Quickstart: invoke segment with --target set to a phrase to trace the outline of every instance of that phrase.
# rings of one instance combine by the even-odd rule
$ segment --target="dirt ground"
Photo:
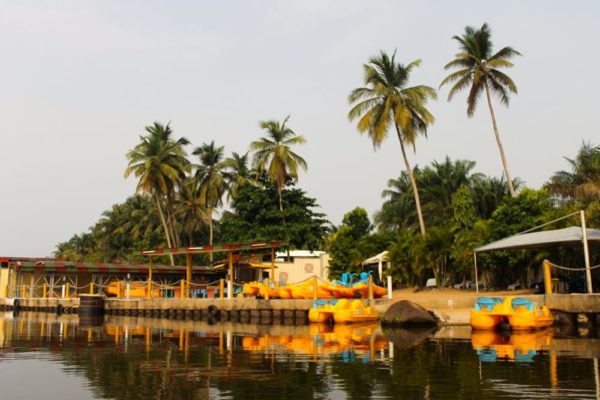
[[[533,290],[498,291],[480,291],[479,294],[472,290],[459,290],[450,288],[436,289],[431,289],[415,291],[416,290],[412,288],[408,289],[393,290],[393,301],[404,300],[410,300],[414,301],[421,300],[439,300],[452,298],[467,299],[475,299],[479,296],[501,297],[505,296],[526,295],[534,294]]]

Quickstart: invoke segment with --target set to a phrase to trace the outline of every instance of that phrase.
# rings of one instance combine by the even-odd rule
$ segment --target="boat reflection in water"
[[[352,325],[337,325],[333,326],[322,324],[313,324],[308,327],[308,334],[288,335],[262,335],[257,337],[247,336],[242,339],[242,346],[244,350],[252,352],[283,351],[299,354],[312,355],[316,358],[323,356],[339,356],[343,362],[350,362],[361,360],[365,362],[373,362],[377,351],[388,349],[389,341],[382,333],[377,323],[372,324]]]
[[[510,334],[505,334],[494,331],[489,331],[473,330],[471,334],[471,343],[481,361],[486,362],[494,362],[499,360],[513,362],[532,362],[538,352],[548,350],[552,342],[553,334],[552,328],[548,328],[543,330],[528,332],[514,332]]]

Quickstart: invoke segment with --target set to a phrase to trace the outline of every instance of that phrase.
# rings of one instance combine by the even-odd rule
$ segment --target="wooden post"
[[[187,283],[186,296],[184,297],[189,298],[190,296],[190,284],[192,280],[192,272],[191,255],[190,253],[186,253],[186,281]]]
[[[222,299],[224,298],[224,279],[220,279],[219,282],[219,298]]]
[[[274,282],[276,281],[275,276],[275,270],[274,272],[275,266],[275,247],[271,248],[271,273],[270,277],[273,281]]]
[[[120,298],[121,296],[121,282],[119,279],[117,282],[117,298]]]
[[[65,293],[65,298],[69,299],[70,297],[70,284],[71,283],[67,282],[65,288],[66,288]]]
[[[232,299],[233,297],[233,284],[234,280],[233,271],[233,253],[229,251],[228,256],[228,260],[229,278],[228,295],[228,299]]]
[[[152,266],[152,258],[150,255],[149,260],[148,274],[147,291],[147,297],[149,300],[152,296],[152,278],[153,280],[152,273],[153,275]]]
[[[373,279],[372,275],[369,275],[368,280],[368,304],[371,305],[373,300]]]
[[[26,289],[26,285],[24,284],[22,284],[21,291],[21,296],[22,298],[26,298],[27,296]]]
[[[89,294],[92,295],[94,294],[94,285],[95,275],[92,275],[92,279],[90,283],[90,289]]]
[[[264,280],[265,290],[265,300],[269,300],[270,289],[269,278],[268,278]]]
[[[180,296],[182,299],[185,298],[185,280],[182,279],[180,285]]]
[[[544,273],[545,293],[546,294],[552,294],[552,284],[551,275],[550,264],[548,260],[544,260],[543,265]]]
[[[314,274],[313,279],[313,300],[317,300],[318,296],[317,297],[318,281],[316,274],[315,276]]]
[[[47,294],[47,287],[46,283],[43,284],[43,288],[42,297],[45,298],[46,298]]]

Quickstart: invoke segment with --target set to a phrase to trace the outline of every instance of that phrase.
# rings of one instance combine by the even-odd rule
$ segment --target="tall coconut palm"
[[[268,179],[276,185],[278,195],[279,207],[280,212],[283,214],[282,193],[286,180],[288,176],[297,182],[299,169],[307,170],[307,166],[306,161],[296,153],[291,150],[291,146],[302,144],[306,142],[305,138],[296,134],[293,130],[286,125],[290,117],[289,114],[282,123],[274,120],[260,122],[259,127],[266,131],[266,136],[257,141],[251,143],[250,148],[253,152],[253,166],[257,173],[265,173]]]
[[[165,126],[156,122],[154,124],[145,128],[149,135],[139,137],[141,142],[127,153],[128,165],[125,171],[125,179],[132,173],[138,180],[136,191],[146,192],[152,196],[158,210],[165,234],[165,238],[169,247],[177,245],[178,240],[173,221],[165,215],[163,208],[163,199],[167,209],[171,209],[171,202],[177,184],[183,180],[190,169],[190,164],[183,146],[189,144],[188,140],[182,137],[176,140],[171,138],[172,132],[169,123]]]
[[[224,160],[224,164],[226,169],[225,176],[228,187],[227,194],[229,200],[235,199],[237,196],[241,187],[247,183],[255,183],[252,171],[248,166],[248,160],[249,156],[248,153],[241,155],[235,152],[232,152],[232,156]]]
[[[198,194],[201,204],[206,207],[209,227],[209,244],[213,245],[213,214],[216,208],[222,205],[223,196],[227,188],[224,172],[225,164],[223,160],[224,154],[224,147],[215,147],[214,140],[209,144],[205,143],[201,146],[196,148],[193,152],[194,155],[198,155],[201,163],[197,167],[195,175],[198,187]]]
[[[486,96],[494,131],[510,193],[515,198],[516,193],[511,175],[508,166],[503,146],[501,142],[494,111],[491,100],[491,95],[495,95],[503,105],[508,106],[510,101],[510,93],[517,93],[517,87],[511,78],[498,69],[503,68],[511,68],[514,64],[509,60],[522,54],[510,47],[504,47],[494,54],[491,38],[491,31],[485,22],[479,30],[467,25],[464,35],[452,37],[459,43],[459,52],[452,61],[445,65],[445,69],[459,68],[458,70],[447,76],[440,85],[453,84],[448,95],[448,102],[452,99],[454,95],[464,89],[469,88],[469,94],[467,98],[467,115],[472,118],[479,98],[483,91]]]
[[[357,128],[360,133],[367,133],[376,149],[380,147],[391,126],[395,128],[399,140],[405,167],[408,174],[415,199],[421,234],[425,236],[426,230],[421,209],[419,194],[414,176],[406,154],[405,144],[410,144],[415,148],[416,139],[419,134],[426,136],[428,126],[434,122],[434,117],[426,107],[427,100],[436,98],[436,93],[433,88],[423,85],[408,87],[409,76],[412,70],[420,65],[421,61],[417,59],[406,66],[395,61],[395,52],[391,57],[382,51],[379,56],[370,58],[368,63],[364,65],[365,79],[365,87],[356,88],[350,94],[348,100],[352,107],[348,115],[350,120],[358,119]]]

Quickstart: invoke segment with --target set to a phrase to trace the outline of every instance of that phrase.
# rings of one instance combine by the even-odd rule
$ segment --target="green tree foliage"
[[[352,106],[348,116],[350,120],[358,119],[357,128],[360,133],[367,133],[373,144],[374,148],[379,148],[387,135],[389,127],[394,127],[398,136],[406,172],[412,188],[421,234],[425,235],[426,231],[416,182],[413,176],[413,171],[408,160],[405,149],[405,142],[415,148],[417,135],[426,136],[428,127],[434,122],[434,117],[426,107],[428,99],[436,99],[436,92],[432,87],[422,85],[407,87],[411,71],[420,65],[421,60],[416,60],[406,65],[395,62],[395,53],[390,57],[383,51],[379,56],[370,58],[368,63],[364,65],[364,87],[354,89],[347,99]]]
[[[491,101],[491,95],[497,96],[503,105],[508,106],[510,101],[510,93],[517,93],[517,87],[510,77],[499,69],[513,67],[511,59],[516,56],[521,56],[519,52],[510,47],[504,47],[494,54],[490,28],[486,23],[479,29],[467,25],[464,35],[452,37],[459,43],[459,51],[453,60],[446,64],[445,69],[458,69],[443,80],[440,87],[447,84],[452,84],[448,97],[449,102],[455,94],[469,87],[469,93],[467,99],[467,113],[469,117],[473,116],[480,96],[484,91],[492,120],[495,135],[510,193],[514,197],[516,193],[508,166],[503,146],[500,139],[495,115]]]
[[[393,241],[395,236],[387,232],[382,232],[370,234],[373,228],[367,213],[363,208],[358,207],[345,214],[341,225],[337,230],[330,238],[328,249],[330,256],[330,277],[335,278],[339,278],[343,272],[357,273],[361,271],[361,262],[365,259],[386,250]]]
[[[329,224],[322,213],[315,211],[319,206],[314,198],[310,198],[303,190],[292,187],[287,187],[281,192],[283,209],[286,224],[282,224],[276,185],[264,180],[260,186],[248,183],[241,186],[237,196],[231,203],[232,211],[223,216],[221,223],[221,234],[224,242],[245,242],[267,240],[278,240],[285,239],[290,240],[292,247],[302,249],[318,249],[323,247]]]
[[[544,190],[523,189],[516,198],[507,198],[493,213],[489,221],[490,241],[497,240],[525,231],[541,224],[548,220],[547,216],[552,210],[552,203],[548,192]],[[491,267],[497,284],[518,280],[525,281],[527,267],[536,266],[542,261],[532,256],[533,252],[524,250],[517,251],[495,252],[490,254],[488,260],[482,258],[482,265],[487,265]]]
[[[113,205],[110,210],[103,212],[101,218],[88,232],[73,236],[69,241],[58,244],[54,253],[56,257],[67,261],[112,262],[117,261],[128,262],[141,261],[140,250],[157,247],[164,243],[165,239],[157,209],[153,204],[149,196],[137,194],[127,199],[125,203]]]

